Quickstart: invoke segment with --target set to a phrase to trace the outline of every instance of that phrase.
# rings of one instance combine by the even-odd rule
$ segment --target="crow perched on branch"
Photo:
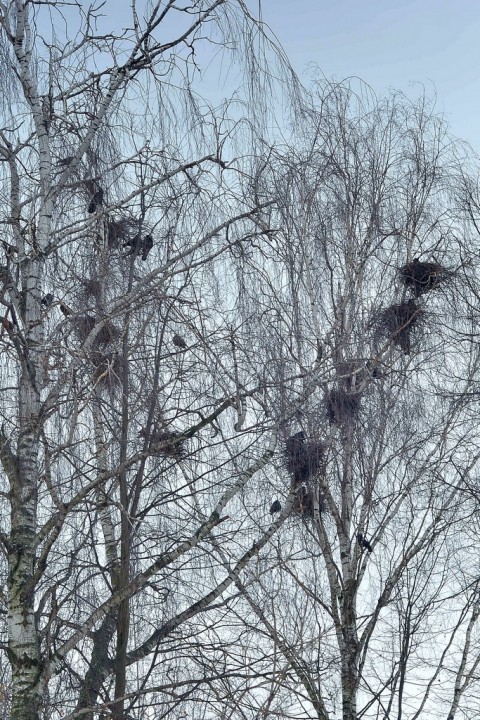
[[[54,297],[52,293],[47,293],[41,300],[41,304],[47,307],[50,307],[54,301]]]
[[[365,548],[370,554],[373,550],[373,549],[369,541],[364,537],[362,533],[358,533],[357,536],[357,540],[359,544],[362,548]]]
[[[150,251],[153,247],[153,240],[152,236],[149,234],[144,237],[142,245],[142,261],[145,261]]]
[[[88,213],[91,214],[95,212],[98,206],[102,206],[104,198],[104,193],[103,188],[99,187],[92,197],[88,209]]]
[[[154,244],[152,236],[149,234],[142,239],[139,234],[123,243],[123,247],[130,247],[130,252],[126,254],[133,255],[142,253],[142,261],[145,261]]]
[[[0,320],[1,324],[9,333],[14,331],[14,326],[12,322],[6,317],[1,315]]]
[[[186,349],[187,347],[187,343],[180,335],[176,334],[173,337],[172,341],[175,346],[181,349]]]
[[[270,508],[270,514],[272,515],[281,511],[282,507],[280,502],[277,498],[272,504]]]
[[[62,167],[68,167],[75,158],[75,156],[68,156],[64,158],[60,158],[57,163],[57,166]]]
[[[67,317],[73,314],[73,311],[62,301],[59,306],[60,309],[62,313],[65,317]]]

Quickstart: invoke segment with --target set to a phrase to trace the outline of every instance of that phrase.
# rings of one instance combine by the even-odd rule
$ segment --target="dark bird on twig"
[[[3,327],[9,332],[13,332],[14,326],[13,328],[13,323],[7,318],[3,315],[0,319],[0,321]]]
[[[149,234],[144,237],[142,244],[142,261],[146,261],[148,254],[153,247],[153,240],[152,236]]]
[[[130,253],[126,253],[129,254],[134,254],[140,247],[141,243],[141,239],[139,235],[138,234],[131,238],[130,238],[124,242],[122,246],[123,248],[130,247]]]
[[[148,255],[154,244],[152,236],[149,234],[142,239],[139,234],[123,243],[123,247],[130,247],[130,252],[126,255],[134,255],[142,253],[142,260],[145,261]]]
[[[104,194],[103,190],[100,186],[97,191],[93,195],[90,202],[88,209],[88,213],[91,214],[95,212],[98,206],[103,205]]]
[[[50,307],[54,301],[54,297],[52,293],[48,293],[41,299],[41,304],[47,307]]]
[[[270,514],[272,515],[276,513],[281,511],[282,507],[280,502],[277,498],[272,504],[270,508]]]
[[[61,311],[65,317],[67,317],[73,314],[73,311],[64,303],[62,302],[61,301],[59,306]]]
[[[74,160],[75,156],[67,156],[67,157],[59,159],[57,165],[57,166],[61,167],[65,167],[69,166],[72,161]]]
[[[373,550],[373,549],[369,541],[364,537],[362,533],[358,533],[357,536],[357,540],[359,544],[362,548],[365,548],[370,554]]]
[[[175,333],[172,340],[174,345],[179,348],[183,349],[187,349],[187,344],[183,338],[179,335]]]

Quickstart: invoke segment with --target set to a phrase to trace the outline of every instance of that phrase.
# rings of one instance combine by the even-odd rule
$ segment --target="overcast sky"
[[[378,94],[392,87],[411,93],[411,82],[424,83],[428,95],[437,94],[438,110],[445,113],[454,134],[471,143],[476,151],[480,153],[480,0],[261,0],[264,20],[278,37],[295,69],[305,79],[309,62],[315,62],[327,77],[339,80],[354,75],[369,83]]]

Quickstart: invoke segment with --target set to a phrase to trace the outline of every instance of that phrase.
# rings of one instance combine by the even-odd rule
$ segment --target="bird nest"
[[[105,320],[98,332],[97,332],[93,341],[93,346],[97,347],[111,343],[118,337],[119,333],[118,329],[110,321]],[[75,318],[75,327],[79,337],[84,342],[88,337],[97,323],[96,318],[88,314],[83,314]]]
[[[305,432],[301,431],[287,438],[285,445],[285,453],[286,467],[296,485],[306,482],[324,468],[325,462],[325,448],[323,444],[314,440],[306,441]]]
[[[93,297],[100,300],[102,290],[102,286],[101,281],[94,277],[91,277],[81,282],[85,290],[86,297]]]
[[[358,414],[361,404],[359,394],[350,393],[340,388],[334,388],[327,394],[326,404],[327,416],[331,424],[341,425],[353,420]]]
[[[181,459],[186,456],[187,448],[187,439],[181,433],[177,433],[173,431],[153,429],[149,434],[146,429],[141,429],[138,436],[148,439],[148,447],[150,455],[163,456],[177,459]]]
[[[411,350],[412,339],[417,331],[424,313],[413,298],[401,303],[391,305],[382,311],[379,318],[379,324],[382,331],[397,345],[408,355]]]
[[[324,502],[318,485],[319,475],[325,475],[326,456],[324,444],[316,440],[307,440],[303,430],[285,439],[285,457],[286,467],[292,479],[292,486],[296,494],[292,509],[292,512],[305,518],[313,518],[316,502],[320,512],[324,510]]]
[[[399,269],[399,276],[402,283],[417,297],[438,288],[452,277],[452,272],[440,264],[431,262],[422,262],[416,257],[412,262],[408,263]]]
[[[96,325],[101,325],[96,333],[92,343],[93,347],[98,347],[102,345],[106,345],[118,338],[120,333],[116,326],[106,318],[97,318],[87,313],[76,313],[62,301],[59,305],[61,311],[65,317],[70,319],[77,334],[81,341],[85,342],[90,334],[94,329]]]

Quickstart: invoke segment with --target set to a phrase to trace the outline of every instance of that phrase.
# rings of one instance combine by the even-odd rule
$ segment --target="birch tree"
[[[269,44],[243,2],[203,1],[183,7],[173,2],[132,5],[122,29],[112,29],[119,6],[18,2],[1,3],[3,110],[0,149],[3,176],[2,205],[2,388],[3,542],[5,553],[5,705],[9,718],[109,717],[181,715],[188,701],[203,702],[211,675],[220,675],[213,660],[224,644],[198,645],[198,632],[214,632],[223,615],[216,609],[241,571],[277,531],[279,524],[253,521],[237,499],[272,455],[279,419],[262,426],[265,412],[263,381],[244,364],[245,327],[235,319],[230,257],[269,236],[257,217],[266,201],[257,202],[244,181],[249,162],[233,155],[234,148],[250,142],[252,99],[258,124],[265,95],[254,47],[267,53]],[[211,62],[210,48],[234,51],[251,79],[244,103],[214,111],[194,90],[199,55]],[[218,543],[234,542],[236,557],[227,570],[218,567],[209,545],[214,534]]]
[[[476,540],[475,478],[478,471],[478,424],[475,410],[478,355],[474,334],[478,305],[476,261],[478,249],[471,220],[477,214],[475,169],[470,150],[449,137],[445,124],[425,97],[413,103],[397,93],[379,100],[363,87],[319,83],[299,114],[287,149],[276,148],[257,174],[257,196],[277,198],[264,222],[280,228],[276,235],[277,261],[284,269],[265,343],[281,373],[290,376],[309,363],[316,344],[319,348],[318,385],[285,427],[283,449],[276,457],[278,473],[270,478],[271,490],[282,502],[293,486],[298,500],[259,567],[249,566],[239,588],[263,652],[257,662],[266,663],[265,636],[271,639],[270,660],[277,668],[275,684],[265,687],[259,712],[309,718],[438,718],[476,715],[478,648],[478,565],[467,548]],[[276,406],[303,392],[303,377],[291,383],[279,383]],[[260,287],[253,288],[249,307],[261,297]],[[256,320],[261,328],[265,310],[260,304]]]
[[[476,168],[425,99],[413,104],[398,94],[379,102],[360,87],[325,84],[310,96],[302,92],[245,3],[222,0],[134,5],[112,32],[118,7],[24,2],[1,3],[3,118],[0,139],[3,179],[2,351],[1,454],[5,594],[1,697],[4,717],[23,718],[294,717],[319,718],[395,717],[474,716],[478,653],[478,570],[467,550],[477,539],[475,482],[478,454],[475,405],[478,351],[473,339],[477,322]],[[214,87],[208,72],[218,47],[243,68],[243,96],[208,103],[198,91]],[[296,101],[291,130],[269,134],[271,98],[287,88]],[[276,74],[260,69],[266,60],[278,63]]]

